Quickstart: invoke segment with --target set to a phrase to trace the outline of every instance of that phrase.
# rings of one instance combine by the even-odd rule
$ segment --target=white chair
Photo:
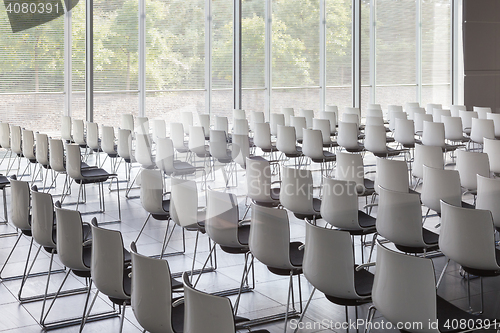
[[[27,165],[25,169],[21,174],[20,180],[25,173],[29,168],[29,173],[33,183],[34,179],[34,173],[31,169],[32,164],[36,164],[37,162],[35,152],[35,141],[34,134],[32,130],[22,130],[22,147],[23,155],[28,161]]]
[[[345,113],[345,111],[342,115],[342,122],[355,123],[357,126],[359,130],[361,126],[361,120],[357,114],[355,113]]]
[[[271,132],[269,123],[254,123],[254,145],[259,148],[265,153],[269,153],[271,160],[276,160],[276,153],[278,150],[275,145],[271,140]]]
[[[285,126],[291,126],[290,118],[294,116],[295,116],[294,110],[293,108],[283,107],[281,110],[282,114],[283,112],[285,122]]]
[[[412,176],[418,179],[414,189],[418,186],[419,182],[424,179],[424,164],[431,168],[444,169],[444,160],[441,147],[435,146],[429,146],[418,144],[415,146],[415,150],[413,166],[412,171]]]
[[[205,144],[205,134],[202,126],[191,126],[189,133],[190,133],[189,138],[188,145],[190,152],[198,157],[203,159],[204,163],[202,164],[205,166],[210,166],[210,160],[211,154],[210,156],[209,146]]]
[[[473,111],[471,111],[459,110],[459,115],[462,120],[463,131],[466,135],[470,135],[472,124],[472,118],[478,118],[478,113]]]
[[[189,152],[188,144],[187,143],[184,139],[184,128],[182,123],[177,122],[173,122],[171,123],[170,124],[170,134],[175,150],[179,153],[185,153]]]
[[[434,265],[431,259],[418,257],[395,252],[385,247],[379,243],[377,247],[376,272],[372,292],[373,305],[368,312],[367,333],[374,327],[372,321],[376,310],[394,326],[403,323],[422,323],[417,326],[408,327],[408,332],[427,332],[431,333],[448,332],[444,323],[459,319],[465,322],[469,320],[474,321],[478,317],[464,311],[437,295]],[[431,327],[429,323],[436,323],[436,327]],[[460,332],[470,331],[457,329]]]
[[[438,250],[438,241],[439,235],[423,227],[421,206],[419,194],[413,193],[404,193],[396,191],[390,191],[380,186],[377,190],[379,194],[378,208],[376,222],[376,228],[379,235],[394,243],[396,248],[406,253],[423,253],[425,257],[428,252]]]
[[[363,161],[363,157],[359,154],[354,154],[343,152],[337,152],[337,164],[335,170],[335,178],[339,180],[352,181],[356,183],[356,189],[359,196],[368,196],[373,194],[374,190],[374,183],[372,179],[365,178],[365,174]]]
[[[298,158],[298,165],[302,164],[301,163],[301,158],[303,155],[302,151],[302,147],[296,145],[297,142],[295,132],[295,128],[291,126],[282,126],[278,125],[278,132],[276,144],[276,148],[288,158]]]
[[[483,152],[487,154],[489,159],[490,171],[496,175],[496,176],[500,175],[500,140],[486,139],[484,139],[484,141]]]
[[[426,113],[431,115],[433,114],[435,109],[442,109],[442,104],[432,104],[430,103],[426,105]]]
[[[20,164],[22,156],[23,158],[22,143],[22,130],[20,126],[16,125],[10,125],[11,145],[11,152],[15,154],[14,160],[13,160],[11,165],[8,169],[6,173],[7,175],[12,169],[17,159],[17,163],[16,174],[19,174]]]
[[[420,142],[420,140],[415,139],[415,128],[413,120],[401,118],[397,118],[395,121],[395,125],[394,138],[396,142],[405,148],[415,148],[415,144]]]
[[[469,138],[465,137],[463,133],[462,120],[459,116],[455,117],[442,116],[441,119],[444,125],[445,131],[445,139],[456,145],[458,144],[460,145],[464,143],[469,141]]]
[[[314,118],[313,121],[313,125],[312,129],[316,130],[320,130],[322,134],[323,147],[332,149],[334,147],[338,146],[337,142],[331,139],[331,128],[330,121],[327,119],[322,119]]]
[[[38,173],[41,174],[44,181],[43,187],[43,191],[45,191],[45,187],[48,174],[50,168],[49,153],[49,140],[47,134],[39,133],[35,133],[35,140],[36,144],[35,151],[36,160],[40,167]],[[38,178],[36,173],[33,178],[34,179]],[[43,169],[45,169],[45,176],[43,176]]]
[[[473,111],[478,113],[478,119],[488,119],[487,115],[490,113],[492,113],[492,111],[490,107],[483,107],[473,106]]]
[[[447,144],[445,140],[445,128],[443,123],[437,123],[428,121],[424,121],[423,125],[422,140],[422,144],[424,145],[441,147],[443,153],[455,151],[459,146]]]
[[[167,261],[165,260],[147,257],[138,253],[135,242],[132,242],[130,248],[132,266],[131,297],[131,306],[135,317],[140,325],[146,330],[150,332],[160,332],[171,333],[182,332],[184,325],[184,308],[183,304],[173,306],[172,286],[170,269]]]
[[[198,168],[186,162],[180,161],[175,159],[175,153],[173,143],[170,138],[159,138],[157,143],[156,158],[156,165],[165,175],[170,176],[184,176],[194,174]]]
[[[307,127],[306,122],[306,118],[304,117],[291,117],[290,122],[291,120],[291,127],[292,125],[295,129],[296,137],[298,143],[302,143],[303,137],[303,129]]]
[[[114,128],[109,126],[102,126],[102,136],[101,147],[104,153],[108,154],[99,167],[103,167],[105,160],[109,157],[111,165],[111,170],[114,174],[117,170],[118,165],[117,160],[119,156],[117,150],[117,146],[115,142],[115,135]]]
[[[232,137],[232,157],[234,161],[244,169],[246,168],[246,158],[250,156],[250,148],[249,139],[247,135],[233,134]]]
[[[239,109],[233,109],[233,121],[237,119],[246,119],[246,114],[245,110]]]
[[[250,123],[249,121],[250,126],[250,130],[253,132],[255,132],[255,128],[256,124],[265,123],[265,117],[264,112],[260,111],[251,111],[250,116]]]
[[[414,114],[415,134],[421,136],[424,128],[424,122],[431,122],[434,120],[433,119],[432,115],[423,113],[416,113]]]
[[[487,115],[487,119],[489,119],[493,120],[494,124],[495,133],[495,137],[497,140],[500,139],[500,114],[494,113],[488,113]]]
[[[380,125],[379,126],[369,125],[365,127],[365,137],[364,146],[366,150],[371,152],[374,155],[378,157],[391,157],[396,156],[407,150],[394,149],[386,145],[386,134],[385,127]]]
[[[8,168],[10,163],[10,159],[12,156],[11,144],[10,135],[10,126],[9,124],[4,122],[0,122],[0,145],[1,147],[9,152],[8,163],[7,170]],[[8,154],[4,154],[4,155],[0,163],[0,165],[4,161]]]
[[[134,134],[134,116],[131,114],[123,114],[121,115],[121,119],[120,128],[123,129],[130,130],[132,134],[133,132]]]
[[[73,142],[79,145],[81,147],[79,148],[84,148],[86,149],[85,153],[85,157],[87,152],[87,147],[85,131],[84,121],[80,119],[73,119],[72,121],[73,133]]]
[[[230,179],[234,179],[234,186],[237,186],[238,182],[237,176],[236,163],[233,163],[232,150],[228,148],[228,145],[225,131],[214,130],[210,130],[210,143],[209,148],[210,154],[214,160],[222,164],[222,171],[225,182],[225,186],[228,187]]]
[[[101,148],[101,141],[99,137],[99,135],[98,124],[93,122],[86,122],[87,132],[87,147],[88,149],[96,154],[95,160],[96,164],[94,165],[101,165],[100,160],[100,154],[103,150]]]
[[[270,162],[260,156],[246,157],[247,173],[246,172],[247,193],[247,197],[251,199],[253,203],[260,205],[270,206],[274,207],[280,204],[279,198],[280,192],[280,187],[272,187],[273,183],[272,178],[272,172]]]
[[[496,247],[494,231],[494,225],[491,212],[489,210],[473,209],[466,209],[454,206],[441,200],[441,224],[439,241],[439,245],[442,252],[449,260],[452,260],[461,266],[467,275],[467,292],[469,309],[472,311],[470,296],[470,275],[480,276],[480,286],[481,308],[480,313],[482,313],[483,295],[482,280],[484,276],[496,276],[500,275],[500,252]],[[448,265],[447,263],[442,273],[444,273]]]
[[[149,134],[143,134],[137,133],[136,135],[135,142],[136,146],[135,147],[135,157],[137,161],[141,166],[141,168],[146,169],[151,169],[156,167],[155,157],[152,153],[152,143],[151,138]]]
[[[313,127],[314,111],[309,109],[300,109],[299,112],[299,116],[304,117],[306,120],[306,128],[310,129],[311,128]]]
[[[225,132],[227,137],[229,137],[229,131],[228,118],[224,116],[217,116],[217,114],[214,118],[214,129],[217,130],[221,130]]]
[[[73,141],[72,134],[72,124],[71,117],[69,116],[61,116],[61,138],[67,142],[71,142]],[[7,148],[3,143],[2,145],[3,148]]]
[[[477,179],[476,175],[478,174],[485,177],[490,177],[489,161],[487,153],[472,152],[459,150],[457,152],[456,169],[460,175],[460,181],[461,185],[466,191],[471,193],[475,196],[477,192]]]
[[[324,170],[328,171],[329,169],[333,169],[332,163],[336,161],[336,155],[327,150],[323,150],[324,142],[321,130],[308,129],[304,129],[304,135],[302,149],[303,154],[311,159],[312,162],[316,163],[320,163],[321,167],[321,177],[323,177]]]
[[[270,121],[271,135],[275,137],[277,136],[278,129],[276,128],[281,125],[285,125],[285,118],[284,114],[278,113],[271,113],[270,117]]]
[[[334,105],[325,105],[325,111],[330,112],[336,112],[338,115],[338,106]]]
[[[199,125],[202,127],[203,127],[205,135],[205,139],[208,140],[210,139],[210,132],[211,128],[210,119],[210,114],[198,114],[199,121]]]
[[[330,124],[330,135],[332,136],[336,135],[337,130],[337,126],[338,122],[337,113],[333,111],[321,111],[319,114],[319,119],[328,119]]]
[[[117,151],[118,155],[125,163],[125,176],[127,181],[126,198],[132,198],[134,197],[129,197],[129,193],[133,188],[136,178],[139,173],[132,179],[132,168],[133,164],[137,162],[135,156],[132,146],[132,139],[133,133],[128,129],[122,129],[118,129]]]
[[[492,119],[471,118],[472,122],[470,136],[471,141],[480,145],[482,145],[484,141],[484,138],[491,139],[495,139],[495,134],[494,123]]]
[[[364,151],[364,146],[358,142],[358,138],[359,128],[357,124],[355,123],[344,122],[339,122],[338,131],[337,142],[340,147],[344,148],[347,152],[358,153]]]
[[[150,125],[148,117],[136,117],[137,126],[134,127],[138,130],[135,131],[139,134],[149,134],[150,132]]]
[[[161,139],[166,137],[166,124],[165,120],[161,119],[156,119],[152,120],[152,139],[156,144],[158,139]]]
[[[466,106],[464,105],[451,105],[450,108],[450,110],[452,117],[459,117],[460,112],[461,110],[466,111]]]
[[[280,201],[283,207],[291,211],[299,219],[307,218],[312,220],[320,217],[321,200],[313,197],[313,180],[311,170],[298,169],[282,166],[282,180],[280,194]]]
[[[188,111],[186,111],[181,113],[181,122],[183,126],[184,132],[185,135],[189,136],[190,134],[190,126],[193,126],[193,113]]]
[[[447,116],[451,116],[451,111],[447,109],[434,109],[433,113],[433,122],[443,122],[442,119],[442,117]]]
[[[408,169],[407,165],[405,161],[387,159],[378,157],[376,159],[376,173],[374,187],[377,193],[379,186],[389,190],[402,192],[405,193],[412,192],[409,188],[409,182]]]
[[[493,222],[496,229],[498,232],[500,229],[500,207],[499,203],[500,195],[500,179],[496,178],[491,178],[477,175],[477,192],[476,207],[477,209],[488,210],[492,213]]]
[[[408,112],[408,109],[418,107],[420,107],[420,103],[416,102],[406,102],[404,106],[405,113],[406,112]]]
[[[393,133],[395,129],[395,120],[399,118],[406,119],[408,119],[408,115],[406,113],[402,112],[394,112],[390,113],[389,125],[389,128]]]

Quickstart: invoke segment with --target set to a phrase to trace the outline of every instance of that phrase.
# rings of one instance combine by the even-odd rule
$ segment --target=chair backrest
[[[408,169],[407,165],[405,161],[393,160],[382,158],[376,157],[376,162],[375,191],[378,191],[379,186],[389,190],[402,192],[406,193],[409,192],[409,180]]]
[[[311,128],[313,127],[314,111],[310,109],[300,109],[299,112],[300,116],[305,117],[306,121],[306,126],[307,128]]]
[[[35,151],[36,159],[38,163],[45,167],[49,166],[49,143],[47,134],[41,133],[35,133],[35,137],[36,145]]]
[[[209,147],[210,153],[214,158],[218,160],[220,159],[227,160],[228,158],[227,149],[228,149],[226,133],[221,130],[210,130],[210,143]]]
[[[140,134],[149,134],[150,130],[149,120],[148,117],[136,117],[137,124],[136,129],[137,127],[137,133]]]
[[[181,121],[183,125],[184,133],[184,134],[189,135],[190,133],[190,126],[193,126],[193,113],[188,111],[181,113]]]
[[[408,112],[408,109],[413,108],[418,108],[420,107],[420,103],[416,102],[406,102],[404,106],[404,111],[407,112]]]
[[[445,147],[445,129],[443,123],[436,123],[429,121],[424,121],[423,124],[422,140],[422,144],[432,146]]]
[[[36,242],[41,246],[49,248],[57,248],[53,238],[54,224],[54,207],[52,195],[48,193],[38,192],[36,188],[31,191],[32,199],[32,219],[31,224],[32,236]]]
[[[296,141],[295,128],[291,126],[284,126],[278,125],[277,132],[277,136],[276,147],[279,151],[283,153],[288,154],[296,153],[297,149],[296,148]]]
[[[494,122],[490,119],[472,118],[472,124],[471,128],[470,139],[474,142],[482,144],[484,142],[483,138],[491,139],[495,139],[495,133]]]
[[[355,265],[352,241],[349,232],[319,227],[308,222],[306,225],[306,233],[303,266],[303,271],[306,278],[313,286],[326,295],[340,298],[353,299],[357,299],[361,298],[356,291],[354,283],[354,269]]]
[[[355,123],[358,127],[359,129],[360,124],[360,120],[359,116],[355,113],[345,113],[345,111],[342,115],[342,121],[344,122]]]
[[[488,156],[489,163],[490,167],[490,171],[494,173],[500,173],[500,140],[496,140],[490,139],[485,138],[484,141],[483,152],[487,154]]]
[[[36,161],[35,150],[35,143],[34,134],[32,130],[22,130],[22,149],[24,157],[28,158],[31,161]]]
[[[344,114],[356,114],[358,117],[359,122],[361,119],[361,113],[360,108],[356,107],[345,107],[344,112]]]
[[[184,131],[183,124],[178,122],[174,122],[170,123],[170,137],[172,140],[175,149],[185,149],[184,140]]]
[[[477,189],[477,179],[476,175],[478,174],[482,176],[489,177],[490,173],[488,155],[485,153],[465,151],[461,150],[456,150],[456,168],[460,175],[460,182],[462,187],[468,190],[473,191]]]
[[[132,152],[132,134],[131,130],[127,129],[120,129],[122,128],[118,129],[117,151],[118,155],[124,159],[131,159],[132,157],[131,150]]]
[[[432,104],[430,103],[426,105],[426,113],[431,115],[433,114],[435,109],[442,109],[442,104]]]
[[[473,111],[478,113],[478,119],[487,119],[487,117],[488,113],[492,113],[492,109],[489,107],[483,107],[473,106]]]
[[[92,279],[97,289],[102,293],[110,297],[121,299],[127,299],[131,297],[124,290],[124,249],[122,236],[120,231],[105,229],[98,226],[96,218],[91,221],[92,231],[92,249],[91,272]]]
[[[324,177],[323,190],[323,195],[321,209],[321,215],[324,220],[331,225],[340,229],[353,230],[362,230],[358,222],[358,196],[355,182]]]
[[[176,178],[177,177],[171,177],[170,216],[174,222],[183,227],[196,225],[198,221],[198,193],[195,181]]]
[[[270,123],[271,135],[276,136],[277,136],[277,127],[280,125],[285,125],[285,118],[284,114],[278,113],[271,113],[270,118]]]
[[[235,119],[246,119],[246,114],[245,110],[239,109],[233,109],[233,123]]]
[[[379,195],[377,216],[376,219],[376,228],[378,233],[386,239],[398,245],[409,247],[425,247],[425,243],[423,239],[422,224],[422,210],[419,195],[415,193],[404,193],[395,191],[391,191],[379,186],[378,191]]]
[[[174,148],[172,140],[169,138],[157,138],[156,155],[156,164],[158,168],[166,174],[169,175],[175,172],[174,163]]]
[[[330,112],[336,112],[338,115],[338,106],[334,105],[325,105],[325,111]]]
[[[378,104],[369,103],[367,107],[367,109],[380,110],[382,110],[381,106],[382,105]]]
[[[72,120],[73,132],[73,139],[76,144],[82,145],[86,145],[85,134],[84,122],[80,119],[74,119]]]
[[[324,119],[314,118],[313,120],[313,124],[312,129],[316,130],[320,130],[322,135],[322,140],[323,144],[331,144],[331,137],[330,139],[331,133],[331,129],[330,122],[328,119]]]
[[[439,333],[438,329],[429,327],[428,323],[433,323],[437,322],[437,312],[435,279],[435,275],[433,263],[431,259],[417,257],[395,252],[386,248],[379,244],[377,247],[377,267],[372,292],[372,297],[373,303],[377,310],[390,322],[394,324],[399,323],[422,323],[422,328],[408,330],[409,332],[432,333]]]
[[[0,146],[5,149],[10,149],[11,145],[10,144],[10,126],[8,123],[0,122]]]
[[[500,137],[500,114],[494,113],[488,113],[487,115],[487,119],[489,119],[493,120],[494,124],[494,127],[495,137]]]
[[[135,149],[135,157],[138,163],[140,163],[143,168],[147,168],[155,165],[152,154],[152,147],[151,149],[152,143],[149,134],[143,134],[137,133],[135,142],[136,146]]]
[[[366,116],[367,118],[370,117],[382,118],[383,120],[384,115],[382,110],[380,109],[367,109],[366,112]]]
[[[407,113],[403,112],[391,112],[389,116],[389,129],[392,131],[396,130],[395,129],[395,120],[399,118],[406,119],[408,119],[408,117]]]
[[[62,139],[49,139],[49,151],[50,149],[49,160],[50,168],[57,172],[66,172],[66,168],[64,152],[64,145]]]
[[[236,118],[238,119],[234,119],[233,125],[233,129],[232,134],[243,135],[249,136],[249,131],[248,120],[246,119],[242,119]]]
[[[131,248],[132,271],[131,302],[132,309],[137,320],[144,329],[150,332],[157,332],[174,333],[172,326],[172,299],[171,274],[167,260],[152,258],[142,255],[137,252],[136,244],[132,241]]]
[[[78,211],[60,208],[60,204],[56,203],[55,205],[56,217],[56,237],[57,241],[56,243],[58,256],[62,264],[68,268],[79,271],[90,271],[90,261],[87,265],[83,258],[83,243],[85,239],[83,231],[83,224],[80,212]]]
[[[249,247],[254,257],[267,266],[282,269],[290,269],[294,268],[290,261],[290,228],[286,209],[276,209],[252,204],[252,209],[251,224],[249,240]]]
[[[414,162],[413,164],[412,175],[420,179],[423,179],[423,168],[424,164],[428,166],[433,168],[444,169],[444,160],[442,151],[441,147],[435,146],[429,146],[418,144],[416,144],[414,154]]]
[[[423,113],[415,113],[414,116],[415,129],[415,133],[422,133],[424,129],[424,123],[425,121],[430,122],[434,121],[432,115],[427,114]]]
[[[352,123],[341,121],[339,123],[338,130],[337,143],[342,147],[346,149],[357,149],[359,145],[358,142],[358,136],[359,128],[356,123]]]
[[[189,274],[186,271],[183,275],[185,305],[184,314],[184,327],[183,331],[187,333],[205,333],[209,332],[226,333],[236,333],[234,321],[233,311],[230,300],[227,298],[206,293],[195,289],[192,285],[189,278]]]
[[[264,112],[260,111],[251,111],[250,116],[250,129],[255,132],[255,128],[256,124],[265,123],[265,117]]]
[[[61,136],[62,140],[68,141],[72,141],[72,124],[71,117],[69,116],[61,116]]]
[[[498,204],[500,199],[500,179],[496,178],[490,178],[479,175],[477,175],[477,189],[476,208],[479,209],[489,210],[492,214],[493,220],[495,227],[500,228],[500,205]]]
[[[365,119],[365,125],[368,126],[384,126],[384,121],[382,117],[378,116],[367,116]],[[375,111],[379,111],[381,110],[377,110]]]
[[[134,116],[131,114],[122,114],[121,117],[120,129],[127,129],[131,131],[132,132],[134,132]]]
[[[229,131],[228,118],[224,116],[218,116],[216,115],[214,119],[214,129],[216,130],[220,130],[224,131],[228,136]]]
[[[324,157],[323,148],[323,138],[321,130],[309,129],[303,129],[303,141],[302,150],[304,155],[309,157],[313,159],[321,159]]]
[[[246,158],[250,156],[250,150],[249,139],[247,135],[243,135],[233,134],[232,137],[232,157],[235,162],[245,169],[246,167]]]
[[[152,137],[154,142],[156,143],[158,139],[165,138],[166,136],[166,124],[165,120],[161,119],[154,119],[152,125]]]
[[[459,115],[461,110],[466,111],[466,106],[464,105],[451,105],[450,108],[451,113],[452,117],[459,117]]]
[[[115,154],[117,153],[115,149],[115,139],[114,128],[110,126],[102,126],[102,139],[101,146],[103,151],[107,154]]]
[[[95,150],[99,150],[100,146],[99,141],[98,124],[93,122],[87,122],[87,144],[89,148]]]
[[[83,179],[81,172],[81,160],[80,147],[76,144],[66,144],[65,146],[67,159],[66,160],[66,169],[68,176],[76,180]]]
[[[200,154],[204,154],[206,152],[205,147],[205,135],[203,127],[199,126],[192,126],[189,130],[189,135],[188,146],[190,151],[194,153]]]
[[[330,124],[330,134],[332,135],[337,132],[336,131],[338,121],[337,120],[337,112],[333,111],[323,111],[319,112],[319,119],[328,119]]]
[[[448,170],[429,167],[424,163],[423,170],[423,184],[421,194],[421,202],[427,207],[438,213],[441,212],[440,200],[443,200],[457,206],[461,206],[462,194],[460,183],[460,177],[457,170]]]
[[[200,126],[202,126],[204,130],[204,132],[206,136],[210,136],[210,114],[198,114],[199,122]]]
[[[385,126],[380,126],[370,125],[365,127],[365,139],[364,144],[366,149],[371,152],[376,153],[382,153],[387,152]]]
[[[258,203],[269,203],[274,201],[271,197],[271,193],[272,173],[269,161],[260,156],[246,157],[246,166],[247,194],[248,197]]]
[[[303,129],[306,128],[307,128],[306,122],[306,118],[304,117],[291,117],[291,126],[295,127],[295,131],[297,140],[302,140],[303,138]]]
[[[388,112],[389,114],[393,112],[403,112],[403,106],[399,105],[389,105],[387,106]],[[406,105],[405,108],[405,112],[407,108],[407,106]],[[410,103],[405,103],[408,104]]]
[[[232,247],[239,248],[241,245],[238,239],[238,225],[239,219],[238,200],[235,194],[231,193],[208,190],[207,205],[205,224],[206,231],[210,239],[221,246]]]
[[[433,111],[433,121],[436,122],[442,122],[442,117],[445,116],[451,116],[451,111],[448,109],[440,109],[442,108],[436,109],[436,107]]]
[[[162,176],[160,170],[150,169],[142,169],[141,172],[141,178],[140,197],[141,203],[143,207],[148,213],[155,214],[165,214],[165,212],[162,205],[163,201],[163,181]]]
[[[481,270],[499,270],[500,268],[496,260],[495,237],[494,226],[491,212],[489,210],[475,209],[469,209],[455,206],[441,200],[441,222],[439,242],[440,249],[445,256],[463,266],[470,268]]]
[[[415,135],[414,137],[415,129],[414,120],[401,118],[395,119],[395,128],[394,137],[395,141],[403,145],[410,145],[415,143]]]
[[[271,132],[269,123],[265,123],[263,122],[261,123],[254,123],[254,142],[255,146],[260,148],[263,149],[270,149],[274,146],[272,146],[271,137]]]
[[[22,130],[20,126],[16,125],[10,125],[11,141],[11,148],[12,152],[20,156],[22,155]]]
[[[292,168],[283,166],[281,174],[282,176],[282,181],[280,193],[280,203],[287,209],[298,214],[310,214],[315,212],[313,206],[313,181],[312,174],[310,170]]]
[[[336,159],[335,178],[341,180],[350,181],[354,181],[356,184],[358,192],[362,192],[364,189],[364,170],[363,157],[359,154],[354,154],[343,152],[336,152]]]
[[[472,118],[478,118],[478,113],[474,111],[472,111],[460,110],[459,113],[460,118],[462,118],[462,120],[463,132],[470,133],[470,132],[472,125]]]
[[[30,193],[29,182],[18,180],[10,178],[11,194],[11,221],[14,226],[22,230],[31,230],[30,217]]]
[[[296,115],[293,108],[291,108],[283,107],[281,110],[284,115],[285,125],[286,126],[291,126],[290,118]]]
[[[465,137],[463,135],[462,120],[460,117],[448,116],[443,116],[442,115],[441,120],[444,124],[445,132],[445,139],[453,141],[457,140],[461,140]]]

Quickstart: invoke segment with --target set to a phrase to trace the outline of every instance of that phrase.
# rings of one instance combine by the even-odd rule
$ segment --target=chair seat
[[[307,214],[297,213],[294,212],[294,214],[297,218],[302,220],[305,218],[312,220],[313,218],[320,219],[321,217],[320,213],[321,207],[321,199],[317,198],[313,198],[313,207],[314,213]]]
[[[386,143],[391,143],[395,142],[395,138],[393,137],[386,137]]]
[[[242,225],[238,227],[238,241],[242,244],[239,247],[227,246],[220,245],[220,247],[224,252],[232,254],[243,254],[248,252],[249,250],[248,243],[250,231],[250,225],[248,224],[246,225]]]
[[[358,222],[360,226],[361,227],[366,229],[367,228],[374,228],[376,224],[376,218],[373,217],[360,210],[358,210]]]
[[[185,308],[184,303],[183,303],[171,308],[171,317],[172,327],[175,333],[176,332],[183,332],[184,328],[184,316]]]
[[[6,186],[10,184],[10,182],[7,177],[6,177],[2,175],[0,175],[0,189],[2,189]]]
[[[195,173],[196,169],[194,166],[189,163],[177,160],[176,159],[173,163],[174,168],[175,170],[173,173],[176,175],[185,175]]]
[[[409,253],[422,253],[431,251],[435,251],[439,249],[438,241],[439,239],[439,235],[425,228],[422,228],[422,232],[424,243],[427,245],[424,247],[412,247],[395,244],[396,248],[400,250],[401,251]]]
[[[106,181],[109,177],[113,176],[117,176],[114,174],[109,174],[106,170],[99,168],[89,168],[87,169],[82,169],[81,171],[82,179],[75,179],[75,180],[78,184],[82,183],[84,184],[91,183],[102,182]]]
[[[162,201],[162,207],[165,213],[163,214],[152,214],[152,217],[157,220],[168,220],[170,217],[169,210],[170,212],[170,199],[167,199]]]
[[[403,150],[399,150],[388,147],[386,147],[386,151],[384,152],[372,152],[375,156],[380,157],[388,157],[395,156],[399,155],[402,151]]]
[[[359,185],[357,187],[357,191],[359,196],[367,196],[371,195],[375,192],[374,185],[374,181],[370,179],[366,178],[364,178],[363,182],[363,186]]]
[[[226,156],[222,158],[217,158],[217,161],[224,164],[231,163],[233,161],[232,156],[232,151],[229,149],[227,149],[226,152]]]
[[[346,151],[353,153],[361,152],[365,150],[364,145],[360,143],[359,142],[357,147],[347,147],[349,148],[344,147]]]
[[[371,302],[371,293],[374,280],[374,275],[370,272],[364,269],[362,269],[359,271],[354,270],[354,282],[356,293],[362,298],[343,298],[325,294],[326,298],[333,303],[344,306],[355,306]]]
[[[311,158],[312,161],[316,163],[318,163],[331,162],[336,161],[336,156],[335,154],[328,151],[323,151],[323,158]]]
[[[291,242],[289,246],[290,252],[290,263],[295,267],[291,270],[293,271],[292,275],[302,274],[302,264],[304,255],[304,251],[298,248],[304,244],[301,242]],[[290,270],[281,268],[272,267],[268,266],[268,270],[275,274],[285,276],[290,276]]]

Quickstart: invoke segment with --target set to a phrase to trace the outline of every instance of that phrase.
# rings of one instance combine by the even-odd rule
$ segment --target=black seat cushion
[[[323,157],[321,158],[311,158],[313,162],[318,163],[329,162],[336,161],[336,155],[328,151],[323,151]]]
[[[359,271],[354,270],[354,282],[356,293],[363,298],[347,298],[337,297],[330,295],[325,295],[326,298],[333,303],[340,305],[347,306],[355,306],[371,302],[371,293],[374,279],[374,275],[370,272],[364,269],[362,269]]]
[[[167,200],[163,200],[162,203],[163,210],[165,211],[165,214],[152,214],[152,217],[157,220],[168,220],[170,217],[169,211],[170,209],[170,201],[168,198]]]
[[[305,218],[309,219],[310,220],[315,219],[313,218],[320,219],[321,217],[320,213],[321,205],[321,199],[317,198],[313,198],[313,208],[316,213],[308,214],[294,213],[295,217],[302,220]]]
[[[250,228],[250,224],[246,224],[238,227],[238,240],[241,244],[246,245],[250,244],[249,243]]]
[[[424,242],[428,245],[425,247],[411,247],[395,244],[396,248],[400,250],[401,251],[408,253],[422,253],[431,251],[435,251],[439,249],[438,241],[439,237],[439,235],[425,228],[422,228],[423,238]]]
[[[344,147],[346,151],[353,153],[357,152],[361,152],[365,150],[364,145],[363,145],[360,143],[359,142],[357,147],[352,147],[346,148]]]
[[[173,307],[172,308],[171,317],[172,327],[174,331],[174,332],[179,333],[183,332],[184,328],[184,312],[185,306],[184,308],[185,303],[183,303]]]
[[[107,180],[113,174],[109,174],[106,170],[99,168],[89,168],[87,169],[83,169],[81,170],[81,174],[84,179],[80,180],[75,180],[78,184],[83,183],[83,184],[94,183],[103,182]]]
[[[292,275],[302,274],[302,264],[304,255],[304,251],[298,248],[304,244],[301,242],[291,242],[289,246],[290,256],[290,263],[297,268],[292,269]],[[287,276],[290,275],[290,270],[268,266],[268,270],[275,274]]]

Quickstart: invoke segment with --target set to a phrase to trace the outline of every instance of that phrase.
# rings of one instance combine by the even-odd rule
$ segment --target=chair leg
[[[193,280],[194,269],[196,257],[197,249],[199,234],[199,230],[198,230],[196,235],[195,246],[193,258],[191,272],[191,277],[190,275],[191,281],[190,280],[191,284]]]
[[[371,305],[368,311],[365,327],[365,333],[369,333],[371,330],[371,323],[375,315],[376,311],[376,310],[375,306]]]
[[[71,271],[69,268],[63,280],[54,297],[45,315],[40,322],[40,324],[43,328],[44,326],[45,320],[46,320],[52,308],[55,301],[59,295],[69,275]]]
[[[134,242],[137,243],[139,238],[141,235],[147,223],[152,215],[151,213],[150,213],[147,218],[142,227],[139,233]]]
[[[82,332],[83,328],[85,325],[87,320],[90,315],[90,313],[97,298],[99,293],[99,290],[96,290],[96,292],[88,310],[86,314],[82,319],[82,322],[80,328],[80,333]],[[88,296],[90,296],[91,288],[91,283],[89,286],[89,292]],[[86,308],[85,307],[84,310],[84,314],[86,310]],[[86,307],[87,305],[87,301],[85,305]]]
[[[303,311],[301,311],[301,315],[297,323],[297,326],[295,330],[294,329],[294,333],[296,333],[299,327],[298,323],[302,322],[303,318],[304,317],[309,305],[316,290],[316,288],[314,288],[310,295],[310,296]]]
[[[249,252],[245,253],[245,263],[241,281],[239,290],[238,295],[234,304],[234,315],[236,316],[238,310],[240,298],[242,291],[244,283],[247,277],[249,272],[248,267],[248,259],[251,254],[252,258],[252,262],[253,260],[253,255],[250,253],[252,252]]]
[[[285,315],[284,326],[284,333],[286,333],[287,326],[288,320],[288,316],[290,301],[291,292],[293,284],[293,270],[290,270],[289,288],[288,289],[287,303]]]
[[[21,297],[22,291],[27,280],[35,263],[38,256],[42,247],[40,245],[39,247],[28,270],[26,270],[28,266],[30,256],[33,242],[33,238],[32,238],[27,258],[24,273],[23,272],[23,277],[20,288],[18,294],[18,298],[21,302],[22,298]]]
[[[125,316],[126,305],[126,301],[124,301],[123,306],[122,304],[123,308],[123,309],[121,317],[120,328],[120,333],[124,332],[123,331],[123,328]]]
[[[23,234],[21,233],[20,233],[12,249],[3,265],[1,269],[0,270],[0,277],[1,279],[1,275],[8,262],[14,251]]]
[[[52,249],[51,254],[51,258],[50,260],[48,273],[45,291],[43,300],[41,314],[40,318],[40,322],[42,322],[44,316],[44,312],[46,303],[49,286],[51,274],[52,267],[54,254],[55,253],[55,249]]]

